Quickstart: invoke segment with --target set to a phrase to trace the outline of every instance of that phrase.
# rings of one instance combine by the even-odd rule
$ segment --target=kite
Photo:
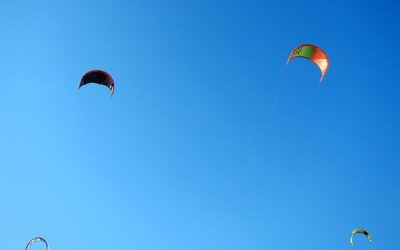
[[[84,85],[88,84],[89,83],[95,83],[103,85],[107,87],[111,90],[111,96],[113,95],[114,91],[114,81],[110,74],[104,71],[100,70],[93,70],[88,72],[83,75],[79,84],[78,88],[80,88]]]
[[[356,234],[362,233],[363,234],[367,237],[370,242],[372,241],[372,235],[364,229],[360,228],[357,228],[353,230],[350,238],[350,243],[353,247],[353,236]]]
[[[321,81],[322,81],[327,71],[329,64],[329,60],[327,54],[320,48],[314,45],[308,44],[304,44],[295,48],[291,53],[286,63],[287,65],[291,60],[293,58],[299,57],[308,59],[315,63],[320,69],[322,74],[320,80]]]
[[[46,250],[49,250],[49,247],[47,242],[44,238],[40,237],[36,237],[32,239],[31,239],[26,246],[25,250],[28,250],[34,243],[39,242],[43,242],[45,244]]]

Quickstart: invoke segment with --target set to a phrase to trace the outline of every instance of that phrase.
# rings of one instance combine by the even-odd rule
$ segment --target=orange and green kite
[[[310,44],[304,44],[295,48],[290,55],[288,59],[286,65],[290,62],[292,58],[300,57],[308,59],[315,63],[320,69],[322,74],[320,80],[321,82],[324,77],[327,71],[329,64],[329,60],[327,55],[322,49],[317,46]]]

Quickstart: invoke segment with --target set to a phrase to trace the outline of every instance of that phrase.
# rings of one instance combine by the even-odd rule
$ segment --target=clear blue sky
[[[184,1],[143,0],[139,1],[15,1],[0,1],[0,67],[3,85],[0,101],[0,161],[1,233],[0,249],[23,249],[27,241],[36,236],[45,236],[53,250],[120,249],[163,250],[265,250],[338,250],[351,249],[348,239],[353,227],[365,227],[375,235],[372,245],[361,237],[356,237],[354,249],[397,249],[400,245],[397,231],[400,224],[400,134],[399,69],[400,45],[399,18],[400,4],[396,1],[222,1],[218,0]],[[295,59],[286,67],[285,62],[291,50],[302,42],[320,45],[330,55],[331,65],[322,85],[318,68],[307,60]],[[112,74],[116,83],[115,95],[110,99],[107,88],[92,84],[78,90],[77,85],[83,73],[92,69],[103,69]]]

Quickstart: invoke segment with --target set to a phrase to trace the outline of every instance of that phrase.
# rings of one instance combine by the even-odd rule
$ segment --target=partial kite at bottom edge
[[[47,242],[44,238],[40,237],[36,237],[32,239],[27,243],[25,250],[28,250],[31,246],[37,242],[43,242],[45,244],[46,250],[49,250],[49,247]]]
[[[353,230],[349,241],[350,241],[350,243],[353,247],[353,238],[355,234],[357,234],[361,233],[365,235],[371,243],[372,239],[372,234],[367,231],[364,229],[361,228],[357,228]]]

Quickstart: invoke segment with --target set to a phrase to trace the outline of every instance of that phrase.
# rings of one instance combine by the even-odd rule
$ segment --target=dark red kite
[[[113,95],[114,91],[114,81],[110,74],[104,71],[100,70],[93,70],[84,74],[82,77],[78,87],[79,88],[89,83],[95,83],[103,85],[107,87],[111,90],[111,96]]]

